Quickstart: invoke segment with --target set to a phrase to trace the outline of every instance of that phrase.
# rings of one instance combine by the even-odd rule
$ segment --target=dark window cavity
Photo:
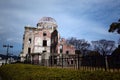
[[[47,36],[46,31],[45,33],[44,31],[43,36]]]
[[[32,40],[30,39],[32,38],[29,38],[29,42],[30,44]]]
[[[47,45],[47,40],[43,40],[43,47],[46,47]]]
[[[28,54],[32,53],[31,52],[31,48],[28,48]]]

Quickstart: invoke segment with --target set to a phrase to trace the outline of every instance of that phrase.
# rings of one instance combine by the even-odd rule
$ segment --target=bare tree
[[[108,68],[108,64],[107,55],[110,55],[113,51],[115,48],[115,41],[113,41],[102,39],[103,40],[93,41],[92,40],[92,44],[93,46],[95,51],[98,51],[102,56],[103,54],[103,56],[105,59],[105,70],[109,69]]]
[[[67,43],[70,44],[74,45],[76,49],[76,53],[78,58],[76,59],[78,59],[77,62],[78,70],[81,65],[81,62],[82,56],[86,55],[87,51],[90,46],[90,44],[86,41],[84,40],[86,39],[77,39],[73,37],[69,39],[68,38]],[[80,58],[80,56],[81,56],[81,57]]]
[[[80,50],[83,56],[84,56],[86,52],[90,46],[90,44],[84,39],[77,39],[73,37],[67,40],[68,45],[69,44],[71,44],[75,46],[76,50]]]

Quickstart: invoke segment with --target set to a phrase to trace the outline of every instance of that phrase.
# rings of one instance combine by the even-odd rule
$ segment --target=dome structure
[[[52,23],[56,24],[56,20],[50,17],[42,17],[39,21],[38,23],[42,23],[40,22],[45,23],[43,22],[48,23]]]
[[[43,17],[38,21],[37,26],[38,28],[42,28],[51,29],[56,29],[57,28],[57,24],[55,19],[50,17]]]

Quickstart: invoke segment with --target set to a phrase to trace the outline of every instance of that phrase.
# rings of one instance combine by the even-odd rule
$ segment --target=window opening
[[[47,46],[47,40],[43,40],[43,47]]]

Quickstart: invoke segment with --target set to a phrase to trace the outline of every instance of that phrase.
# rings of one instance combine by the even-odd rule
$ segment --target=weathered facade
[[[48,64],[49,62],[50,57],[53,56],[57,58],[60,54],[60,53],[67,54],[75,54],[75,50],[74,46],[70,45],[67,44],[65,40],[66,39],[60,39],[60,38],[59,34],[57,30],[58,26],[56,22],[53,18],[49,17],[45,17],[41,18],[37,24],[37,27],[25,26],[25,30],[23,38],[23,44],[22,53],[20,54],[21,60],[23,63],[26,60],[32,61],[37,64],[42,64],[44,60],[44,63]]]

